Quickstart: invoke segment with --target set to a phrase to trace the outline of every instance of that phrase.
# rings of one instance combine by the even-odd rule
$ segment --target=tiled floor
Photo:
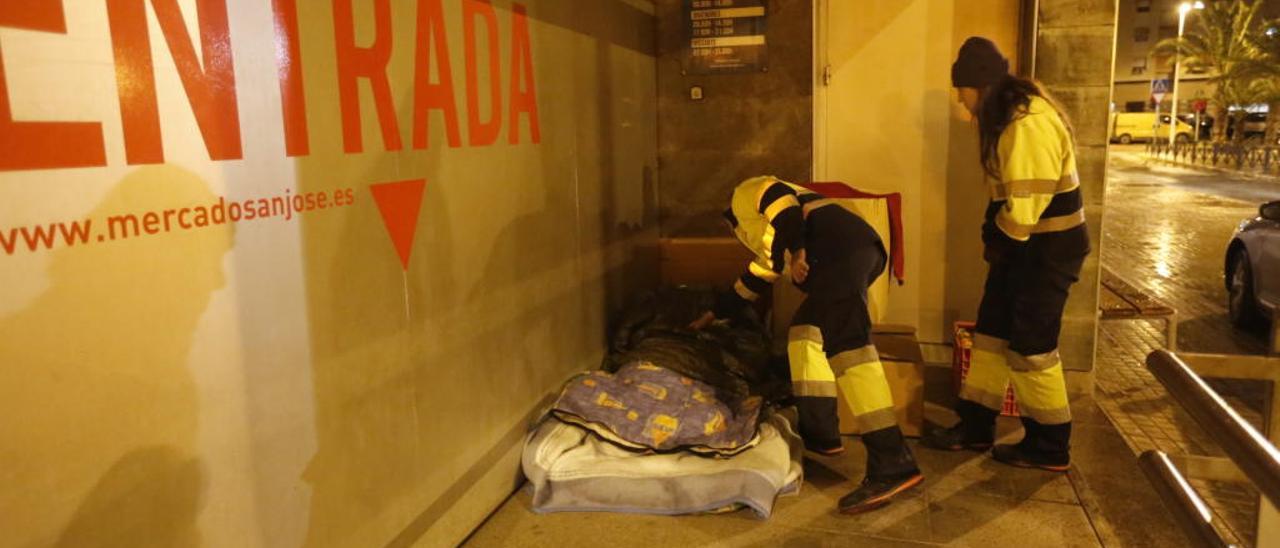
[[[975,546],[1004,543],[1011,539],[1028,539],[1023,546],[1102,546],[1078,497],[1070,475],[1009,468],[975,453],[948,453],[916,448],[917,457],[926,475],[926,484],[881,510],[849,517],[834,512],[837,500],[854,486],[850,478],[861,477],[865,455],[859,442],[849,439],[846,443],[850,450],[840,457],[806,460],[805,483],[799,495],[779,499],[772,518],[758,521],[748,511],[722,515],[667,517],[614,514],[589,514],[571,513],[538,515],[529,511],[530,496],[522,490],[500,509],[469,541],[467,546],[586,546],[588,539],[609,539],[603,546],[895,546],[946,545]],[[1017,429],[1011,420],[1006,429]]]

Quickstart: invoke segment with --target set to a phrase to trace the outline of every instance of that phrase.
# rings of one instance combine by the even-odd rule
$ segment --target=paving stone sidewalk
[[[1225,246],[1238,221],[1256,215],[1257,204],[1226,197],[1202,186],[1186,187],[1163,171],[1150,172],[1130,154],[1112,152],[1101,262],[1127,282],[1178,309],[1180,320],[1178,347],[1181,351],[1238,354],[1263,354],[1267,348],[1261,336],[1232,329],[1226,315],[1226,292],[1222,280]],[[1166,346],[1163,322],[1154,320],[1107,320],[1099,326],[1096,400],[1136,454],[1154,448],[1172,454],[1221,455],[1221,451],[1176,403],[1143,365],[1147,353]],[[1249,485],[1196,481],[1196,486],[1219,517],[1224,533],[1247,545],[1254,545],[1257,492]],[[1214,379],[1210,384],[1239,412],[1257,427],[1262,425],[1262,407],[1271,389],[1263,382]],[[1257,184],[1244,179],[1221,184]]]

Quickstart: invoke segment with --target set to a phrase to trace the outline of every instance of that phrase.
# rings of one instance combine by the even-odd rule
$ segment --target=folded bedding
[[[670,515],[709,512],[746,506],[762,519],[770,516],[777,496],[798,492],[802,479],[800,443],[789,422],[777,413],[759,423],[757,444],[731,458],[707,458],[687,451],[646,454],[625,449],[578,426],[548,417],[528,437],[522,457],[523,470],[530,483],[534,511],[541,513],[567,511],[603,511]]]

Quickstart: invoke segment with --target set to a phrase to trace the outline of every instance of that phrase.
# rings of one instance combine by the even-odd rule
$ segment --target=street
[[[1223,278],[1226,245],[1240,220],[1256,217],[1259,204],[1280,198],[1280,181],[1158,165],[1146,165],[1141,146],[1112,146],[1109,170],[1101,263],[1125,280],[1177,309],[1180,316],[1179,350],[1196,352],[1265,354],[1265,341],[1261,335],[1242,333],[1232,328],[1226,318],[1226,293]]]

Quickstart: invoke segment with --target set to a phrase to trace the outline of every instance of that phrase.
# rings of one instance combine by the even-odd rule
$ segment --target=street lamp
[[[1175,51],[1171,114],[1169,134],[1169,142],[1172,147],[1176,142],[1178,103],[1178,91],[1179,75],[1181,71],[1180,58],[1180,47]],[[1179,6],[1178,40],[1181,45],[1187,14],[1192,11],[1204,9],[1205,4],[1198,0],[1194,2],[1182,2]],[[1201,128],[1197,127],[1193,129],[1197,136]]]

